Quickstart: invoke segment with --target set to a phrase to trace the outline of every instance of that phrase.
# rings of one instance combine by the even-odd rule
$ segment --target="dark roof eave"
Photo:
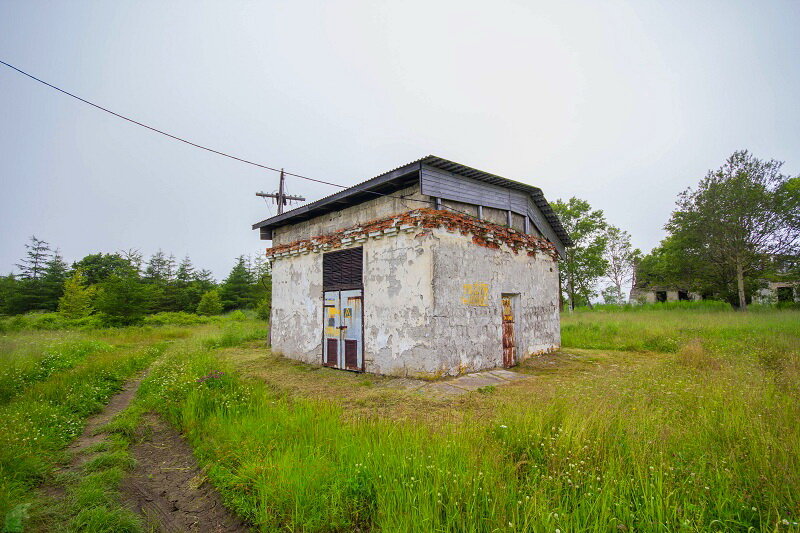
[[[531,195],[535,203],[540,209],[564,246],[573,246],[572,242],[559,220],[539,188],[482,171],[435,156],[430,155],[311,203],[254,224],[251,229],[266,228],[270,230],[291,219],[304,220],[328,211],[338,202],[353,205],[361,202],[362,196],[379,189],[421,170],[423,164],[488,183],[524,191]]]
[[[282,214],[261,221],[253,225],[251,229],[259,229],[266,226],[277,226],[285,221],[322,208],[326,206],[352,197],[357,196],[361,193],[368,195],[376,188],[419,171],[421,165],[419,161],[415,161],[338,192],[306,205],[297,208]]]

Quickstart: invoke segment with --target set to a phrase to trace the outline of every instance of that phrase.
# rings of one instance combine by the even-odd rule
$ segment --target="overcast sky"
[[[300,174],[350,185],[431,153],[542,188],[548,200],[577,196],[604,210],[609,221],[631,232],[636,245],[647,251],[659,242],[677,194],[738,149],[747,148],[760,157],[786,161],[785,173],[800,172],[800,2],[464,2],[121,2],[0,0],[0,58],[67,90],[143,122],[212,147]],[[101,112],[0,66],[0,273],[11,272],[30,234],[49,241],[71,262],[91,252],[137,248],[148,255],[160,248],[225,276],[237,255],[259,253],[266,245],[249,226],[271,214],[254,192],[277,188],[277,175],[177,143]],[[314,200],[338,189],[292,179],[287,190]]]

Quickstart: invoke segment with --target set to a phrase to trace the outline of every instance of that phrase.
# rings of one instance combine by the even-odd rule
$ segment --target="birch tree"
[[[621,303],[625,301],[622,288],[633,280],[636,262],[641,256],[640,250],[634,249],[631,243],[631,237],[629,233],[614,226],[609,226],[606,231],[606,240],[607,244],[604,255],[607,266],[606,275],[616,293],[616,302]]]

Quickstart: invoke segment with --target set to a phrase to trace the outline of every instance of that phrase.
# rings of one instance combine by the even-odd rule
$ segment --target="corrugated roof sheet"
[[[369,197],[382,194],[378,191],[407,181],[409,175],[419,171],[423,164],[484,182],[504,187],[523,191],[529,193],[563,244],[568,247],[573,244],[557,216],[539,188],[479,170],[434,155],[430,155],[407,164],[403,165],[370,179],[316,201],[262,221],[253,225],[253,229],[265,228],[270,229],[286,225],[350,205],[355,205],[369,199]]]

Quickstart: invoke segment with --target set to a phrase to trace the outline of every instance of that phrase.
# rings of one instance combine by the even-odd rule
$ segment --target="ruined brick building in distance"
[[[322,199],[252,225],[263,239],[273,241],[266,255],[271,260],[273,281],[270,341],[273,352],[309,363],[350,370],[392,375],[438,377],[516,364],[528,356],[557,349],[560,345],[558,260],[572,243],[540,189],[430,155]]]

